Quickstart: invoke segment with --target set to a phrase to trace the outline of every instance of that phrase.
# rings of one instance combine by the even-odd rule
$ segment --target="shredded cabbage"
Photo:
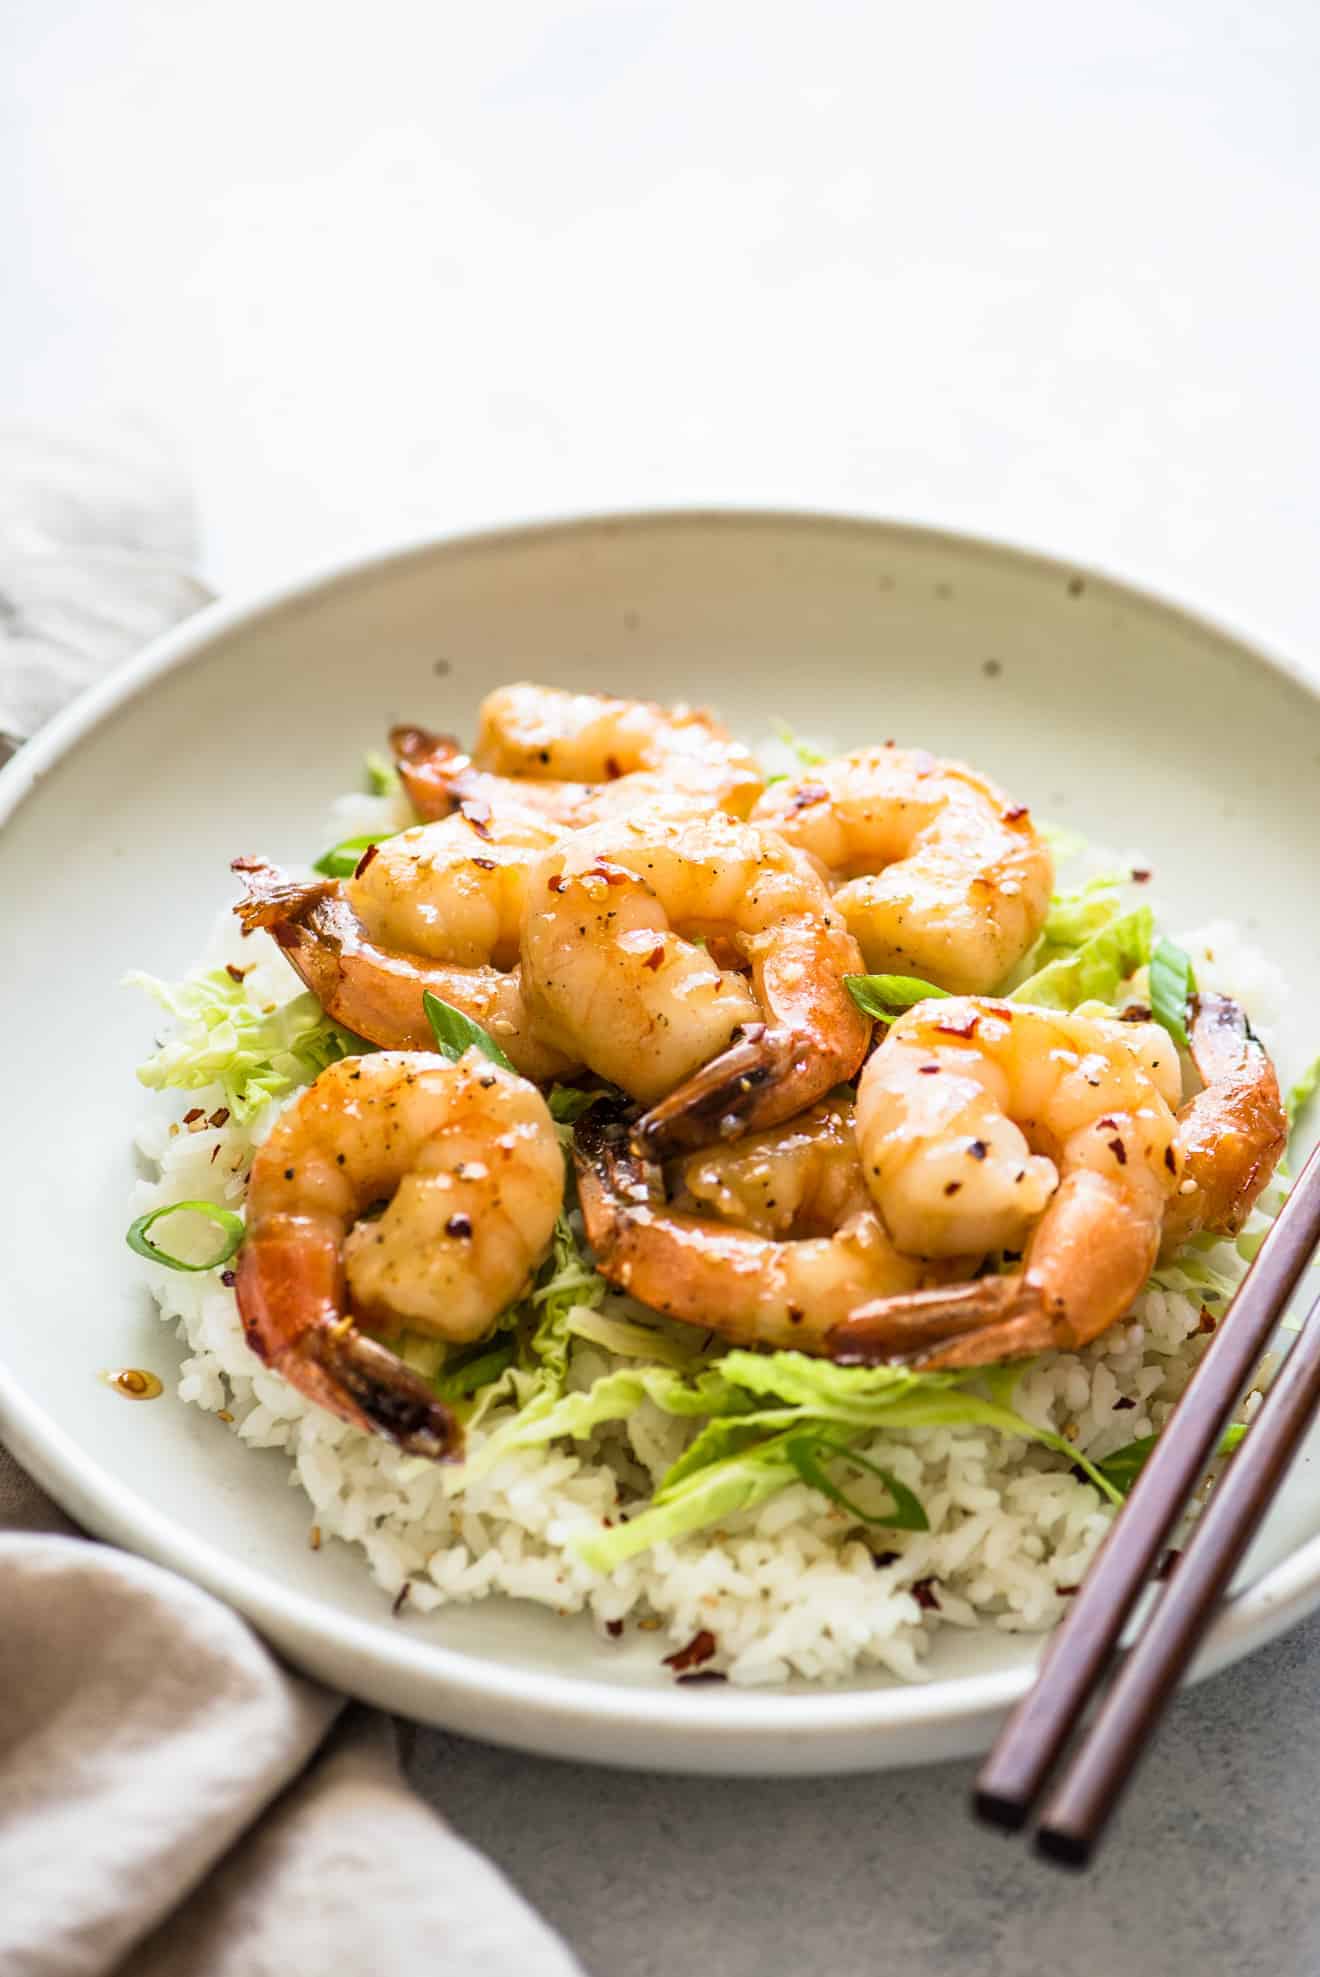
[[[134,972],[124,978],[125,986],[140,987],[174,1018],[178,1027],[137,1070],[138,1081],[152,1089],[197,1089],[219,1084],[226,1103],[235,1120],[243,1124],[271,1100],[313,1080],[330,1064],[373,1047],[327,1017],[312,995],[304,993],[277,1007],[259,1011],[247,999],[242,982],[222,967],[172,986],[146,973]]]
[[[1086,1002],[1096,1000],[1113,1006],[1121,986],[1150,960],[1153,940],[1153,912],[1144,904],[1113,917],[1070,954],[1051,960],[1012,990],[1010,1000],[1069,1011]]]

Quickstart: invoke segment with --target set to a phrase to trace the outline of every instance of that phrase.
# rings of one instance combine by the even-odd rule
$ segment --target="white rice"
[[[880,1434],[860,1449],[916,1492],[930,1521],[928,1533],[879,1533],[880,1555],[859,1537],[856,1520],[801,1483],[710,1531],[655,1548],[602,1577],[577,1559],[569,1541],[642,1499],[692,1431],[648,1403],[625,1423],[611,1424],[589,1441],[514,1453],[473,1483],[336,1421],[255,1360],[246,1347],[233,1293],[217,1278],[144,1265],[151,1292],[186,1346],[178,1398],[214,1415],[250,1446],[287,1451],[289,1483],[308,1498],[309,1542],[357,1545],[386,1602],[406,1592],[408,1615],[498,1594],[539,1602],[560,1614],[589,1612],[600,1629],[642,1625],[662,1653],[706,1629],[718,1643],[710,1668],[741,1684],[837,1680],[866,1667],[920,1679],[933,1637],[943,1625],[1040,1632],[1059,1621],[1113,1514],[1099,1492],[1057,1454],[977,1427]],[[1020,1380],[1014,1406],[1095,1459],[1161,1427],[1206,1342],[1198,1299],[1151,1287],[1127,1317],[1085,1353],[1047,1355]],[[188,1198],[239,1206],[255,1134],[234,1122],[206,1123],[224,1101],[220,1089],[164,1094],[140,1128],[137,1143],[158,1177],[138,1183],[132,1213]],[[1185,938],[1203,985],[1238,994],[1267,1025],[1282,987],[1277,974],[1222,923]],[[241,943],[229,915],[216,961],[257,962],[243,989],[256,1008],[287,1000],[300,986],[265,935]],[[342,836],[398,822],[391,799],[355,798],[337,806],[336,828]],[[569,1384],[582,1388],[624,1361],[579,1342]],[[260,1137],[279,1108],[269,1105],[256,1121]],[[1233,1267],[1234,1251],[1220,1246],[1215,1267]],[[487,1432],[511,1417],[508,1408],[487,1416]]]

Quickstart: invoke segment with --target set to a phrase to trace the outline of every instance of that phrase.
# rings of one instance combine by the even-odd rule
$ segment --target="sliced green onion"
[[[244,1222],[237,1213],[207,1201],[184,1201],[166,1205],[151,1211],[134,1221],[127,1232],[126,1239],[131,1250],[155,1262],[184,1272],[209,1272],[227,1263],[238,1251],[244,1236]],[[161,1218],[183,1211],[193,1211],[212,1221],[223,1234],[223,1246],[215,1256],[201,1263],[187,1262],[150,1241],[147,1231]]]
[[[446,1400],[459,1400],[469,1397],[504,1372],[514,1359],[515,1345],[513,1337],[507,1337],[476,1353],[445,1367],[434,1377],[433,1384],[439,1396]]]
[[[918,978],[885,974],[845,975],[844,983],[857,1006],[865,1013],[881,1021],[889,1021],[895,1012],[911,1007],[925,1000],[949,998],[950,992]]]
[[[1155,1433],[1137,1439],[1121,1447],[1099,1463],[1100,1472],[1123,1496],[1127,1495],[1159,1438]],[[1234,1451],[1248,1431],[1248,1423],[1231,1423],[1222,1436],[1216,1452],[1217,1457],[1227,1456]]]
[[[380,843],[386,837],[394,834],[377,832],[345,839],[330,849],[312,867],[318,874],[333,878],[345,878],[353,876],[365,850]]]
[[[783,1451],[801,1479],[863,1522],[905,1530],[924,1531],[929,1530],[929,1521],[919,1499],[889,1472],[844,1444],[822,1433],[811,1432],[786,1440]],[[893,1500],[894,1510],[877,1514],[865,1511],[832,1481],[817,1458],[817,1451],[824,1451],[829,1457],[842,1458],[879,1478]]]
[[[1190,1041],[1186,1025],[1188,1004],[1197,987],[1190,957],[1179,946],[1162,938],[1153,949],[1149,965],[1149,998],[1152,1015],[1180,1047],[1186,1050]]]
[[[508,1057],[483,1027],[428,989],[423,994],[423,1007],[434,1036],[438,1050],[452,1061],[458,1061],[470,1048],[476,1048],[501,1067],[512,1072],[514,1067]]]
[[[364,774],[368,792],[375,796],[387,796],[399,793],[402,787],[401,780],[393,763],[379,751],[373,749],[366,751],[364,758]]]

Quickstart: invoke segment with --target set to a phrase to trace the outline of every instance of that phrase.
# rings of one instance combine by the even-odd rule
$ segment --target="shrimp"
[[[960,994],[994,991],[1031,946],[1044,924],[1053,885],[1052,856],[1023,806],[1012,804],[988,778],[957,762],[938,760],[922,750],[901,750],[889,744],[857,750],[812,770],[804,779],[772,785],[757,803],[752,821],[771,827],[816,858],[836,887],[835,900],[871,971],[912,974]]]
[[[866,1300],[902,1293],[933,1279],[928,1265],[899,1253],[886,1236],[862,1175],[849,1106],[826,1102],[783,1127],[751,1136],[734,1148],[706,1149],[681,1163],[673,1205],[667,1204],[645,1163],[631,1145],[627,1125],[598,1105],[580,1121],[574,1141],[579,1193],[587,1236],[602,1275],[640,1301],[681,1322],[701,1326],[738,1345],[790,1348],[820,1354],[830,1327]]]
[[[382,1434],[413,1454],[441,1456],[457,1452],[458,1428],[431,1386],[357,1322],[388,1335],[404,1327],[454,1342],[474,1341],[524,1289],[549,1245],[563,1195],[564,1165],[550,1113],[533,1086],[473,1050],[456,1064],[419,1054],[388,1053],[343,1059],[325,1070],[281,1115],[253,1161],[236,1288],[246,1339],[252,1350],[306,1396],[356,1427]],[[376,1220],[363,1213],[384,1198],[388,1204]]]
[[[481,705],[477,743],[469,758],[452,738],[411,727],[395,727],[390,738],[403,782],[422,816],[443,815],[460,800],[484,802],[496,813],[514,806],[576,828],[658,804],[698,813],[721,809],[746,818],[765,782],[751,754],[706,710],[519,684],[496,690]]]
[[[906,1356],[929,1368],[974,1365],[1053,1347],[1077,1349],[1113,1324],[1143,1287],[1170,1227],[1181,1240],[1196,1227],[1226,1230],[1239,1225],[1279,1158],[1285,1128],[1273,1069],[1234,1006],[1203,997],[1193,1019],[1193,1046],[1209,1080],[1203,1094],[1181,1106],[1181,1069],[1172,1040],[1154,1023],[1111,1021],[974,998],[922,1003],[899,1019],[869,1062],[858,1089],[857,1118],[864,1167],[887,1229],[899,1248],[934,1255],[1026,1248],[1021,1271],[948,1290],[884,1300],[856,1311],[831,1333],[830,1350],[845,1363]]]
[[[774,835],[719,815],[701,820],[654,816],[585,829],[544,855],[531,874],[521,948],[523,999],[537,1034],[652,1108],[635,1131],[651,1156],[783,1121],[853,1075],[866,1049],[871,1026],[847,993],[842,977],[860,966],[857,950],[808,862]]]
[[[503,816],[486,823],[457,812],[440,822],[407,830],[365,853],[352,879],[298,882],[255,860],[236,861],[249,892],[236,908],[246,932],[262,925],[271,931],[291,964],[330,1015],[370,1041],[391,1048],[434,1048],[422,996],[428,990],[484,1025],[520,1071],[539,1080],[568,1074],[574,1066],[534,1035],[523,1002],[518,961],[519,934],[531,864],[558,835],[534,822]]]

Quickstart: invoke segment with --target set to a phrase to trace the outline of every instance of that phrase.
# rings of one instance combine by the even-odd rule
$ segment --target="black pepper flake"
[[[484,871],[493,871],[497,869],[496,861],[483,857],[474,856],[471,861],[475,867]]]
[[[1116,1137],[1107,1143],[1120,1167],[1127,1164],[1127,1151],[1121,1138]]]
[[[366,847],[354,870],[354,879],[361,879],[378,854],[378,846],[373,844]]]
[[[663,1665],[670,1667],[676,1675],[682,1675],[711,1659],[717,1651],[717,1644],[714,1635],[708,1630],[703,1629],[698,1632],[687,1645],[663,1659]]]
[[[946,1197],[951,1197],[961,1190],[963,1184],[959,1181],[955,1180],[951,1180],[945,1184],[943,1192]]]
[[[617,758],[612,755],[605,757],[604,765],[607,779],[614,780],[621,778],[624,772]]]
[[[1128,1411],[1134,1409],[1137,1404],[1135,1400],[1127,1396],[1120,1396],[1114,1401],[1113,1406],[1114,1411]]]
[[[727,1676],[719,1671],[711,1670],[702,1670],[680,1674],[676,1677],[677,1683],[686,1685],[719,1684],[727,1681]]]
[[[1078,1585],[1057,1586],[1056,1591],[1059,1597],[1064,1598],[1069,1598],[1075,1596],[1080,1589]]]
[[[1164,1163],[1170,1173],[1176,1175],[1177,1171],[1177,1163],[1171,1143],[1164,1149]]]
[[[491,1075],[482,1076],[478,1080],[479,1087],[484,1090],[488,1090],[494,1087],[497,1082],[495,1077],[492,1073]]]
[[[223,1285],[231,1289],[236,1284],[236,1272],[231,1269],[225,1269],[220,1274],[220,1280]]]
[[[897,1562],[901,1556],[899,1552],[892,1550],[880,1552],[872,1552],[872,1565],[877,1569],[883,1569]]]
[[[797,1325],[802,1323],[805,1315],[802,1309],[794,1306],[789,1306],[787,1312],[787,1316],[790,1324]]]
[[[823,785],[807,783],[794,792],[790,810],[796,812],[828,800],[829,792]]]
[[[401,1587],[392,1605],[392,1616],[397,1617],[409,1599],[411,1591],[411,1581],[405,1581]]]
[[[551,752],[547,749],[543,748],[537,751],[537,760],[543,765],[549,765],[551,758]]]
[[[942,1611],[935,1589],[936,1581],[929,1577],[914,1583],[910,1590],[919,1607],[923,1610]]]
[[[988,658],[983,661],[981,670],[986,677],[991,679],[999,677],[1002,672],[1002,664],[997,658]]]
[[[225,963],[226,972],[235,983],[242,983],[254,964],[242,968],[232,963]]]
[[[471,1237],[473,1231],[470,1217],[463,1213],[455,1213],[448,1218],[445,1225],[446,1232],[449,1236],[459,1239],[467,1239]]]
[[[605,1631],[610,1638],[617,1639],[622,1636],[624,1629],[623,1621],[618,1619],[605,1622]]]
[[[1085,587],[1084,578],[1075,575],[1068,580],[1067,591],[1070,596],[1077,597],[1083,594]]]
[[[284,1170],[283,1178],[287,1181],[293,1181],[295,1177],[295,1171],[292,1167]]]
[[[336,1156],[336,1163],[341,1166],[345,1165],[346,1161],[346,1157],[344,1153],[340,1152]]]
[[[977,1137],[970,1142],[967,1150],[970,1156],[979,1161],[984,1161],[988,1155],[988,1144]]]

